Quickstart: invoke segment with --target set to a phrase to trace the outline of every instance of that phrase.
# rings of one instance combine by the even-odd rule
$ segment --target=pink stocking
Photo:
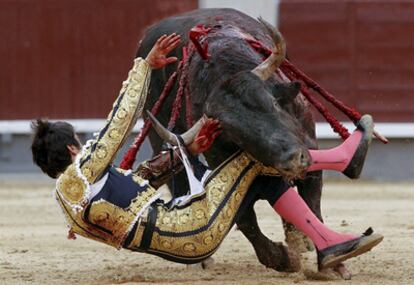
[[[340,145],[332,149],[324,150],[309,150],[310,154],[312,158],[312,165],[308,169],[308,171],[325,170],[335,170],[341,172],[345,170],[352,158],[354,154],[358,147],[362,137],[362,131],[357,130]]]
[[[292,188],[290,188],[277,200],[273,207],[275,210],[282,218],[291,223],[298,229],[311,239],[317,248],[321,250],[330,246],[354,239],[358,237],[352,235],[339,233],[331,230],[324,225],[313,213],[296,191]]]

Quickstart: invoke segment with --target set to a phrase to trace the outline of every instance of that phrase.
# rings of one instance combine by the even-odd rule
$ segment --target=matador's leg
[[[245,199],[251,184],[260,172],[260,164],[254,161],[244,152],[238,152],[210,174],[205,183],[204,192],[183,204],[179,204],[169,208],[164,204],[153,204],[143,221],[139,224],[131,241],[126,247],[132,250],[141,251],[157,255],[172,261],[189,264],[202,261],[214,253],[235,222],[242,203]]]
[[[370,115],[364,115],[358,123],[356,131],[340,145],[332,149],[324,150],[309,150],[312,158],[312,164],[307,171],[328,170],[333,170],[342,172],[350,178],[354,179],[359,177],[362,170],[367,152],[372,139],[374,126],[372,118]]]
[[[280,177],[260,177],[256,178],[240,208],[239,214],[236,219],[238,227],[251,242],[261,263],[267,267],[273,268],[278,271],[293,272],[300,270],[300,264],[296,255],[280,242],[274,242],[268,239],[261,231],[257,223],[257,219],[253,209],[253,204],[258,198],[267,199],[272,206],[277,199],[273,197],[279,193],[274,188],[281,183]],[[145,179],[149,180],[152,185],[156,188],[167,182],[171,176],[184,169],[176,147],[173,152],[165,151],[151,159],[141,163],[136,172],[139,175]],[[260,197],[259,191],[264,191],[269,187],[267,197]],[[273,204],[270,200],[269,199],[273,199]]]

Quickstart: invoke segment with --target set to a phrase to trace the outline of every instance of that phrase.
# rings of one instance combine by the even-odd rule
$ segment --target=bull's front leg
[[[245,211],[237,223],[238,228],[246,237],[252,245],[260,262],[267,267],[282,272],[299,272],[301,265],[298,255],[291,251],[280,242],[274,242],[266,237],[261,231],[257,222],[257,218],[253,207],[254,203],[252,203]]]

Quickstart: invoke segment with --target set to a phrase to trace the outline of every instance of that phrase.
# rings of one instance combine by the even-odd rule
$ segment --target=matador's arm
[[[151,68],[161,68],[170,63],[174,62],[178,59],[174,57],[166,58],[167,54],[175,48],[180,43],[180,37],[174,34],[167,36],[163,36],[157,41],[145,60],[141,58],[135,58],[133,66],[128,75],[127,80],[123,82],[119,96],[114,103],[113,108],[108,116],[105,127],[99,132],[95,139],[89,141],[83,150],[82,155],[79,161],[79,166],[82,173],[86,178],[90,184],[95,183],[102,175],[107,168],[112,162],[117,153],[130,133],[138,118],[142,116],[143,109],[145,104],[149,86],[151,73]]]
[[[169,151],[165,151],[150,159],[141,163],[135,172],[137,174],[142,178],[147,179],[154,188],[157,188],[168,181],[174,174],[182,170],[184,167],[178,147],[174,147]],[[200,162],[196,156],[210,148],[211,145],[221,132],[219,121],[216,119],[208,119],[203,124],[203,125],[193,141],[189,144],[185,146],[187,150],[187,154],[193,166],[199,169],[205,168],[205,166]]]
[[[129,73],[127,80],[123,82],[122,88],[119,95],[114,104],[112,110],[107,118],[106,124],[102,130],[96,135],[95,139],[88,141],[86,146],[82,152],[82,156],[80,160],[80,168],[83,174],[91,185],[98,180],[107,167],[111,164],[116,154],[138,119],[142,114],[147,95],[151,72],[151,68],[147,62],[141,58],[134,59],[134,64]]]

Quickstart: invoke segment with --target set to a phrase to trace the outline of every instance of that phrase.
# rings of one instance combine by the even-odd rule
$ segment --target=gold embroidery
[[[183,246],[183,251],[189,253],[195,252],[196,248],[197,247],[193,244],[195,243],[185,243]]]
[[[126,175],[130,173],[130,171],[128,170],[123,169],[119,168],[115,168],[116,171],[124,175]]]
[[[130,127],[134,125],[137,115],[142,115],[142,109],[136,108],[145,103],[151,70],[146,60],[136,59],[133,67],[129,74],[129,78],[124,82],[123,87],[128,93],[136,93],[136,98],[132,100],[129,96],[123,96],[121,100],[116,100],[113,107],[118,107],[111,122],[113,111],[111,111],[107,121],[111,124],[106,128],[106,132],[100,134],[100,139],[94,142],[82,152],[81,164],[82,166],[80,170],[90,184],[92,184],[96,181],[111,162],[114,157],[121,146],[124,139],[128,134]],[[67,201],[75,205],[81,206],[86,196],[87,187],[81,177],[79,177],[74,163],[63,173],[59,183],[58,188]],[[95,150],[92,154],[93,144],[96,144]],[[134,82],[134,86],[132,88],[130,82]]]
[[[95,152],[97,158],[100,159],[105,159],[107,157],[108,153],[106,144],[102,143],[99,143]]]
[[[119,248],[120,244],[115,242],[109,233],[100,230],[83,219],[83,211],[75,212],[62,200],[57,192],[57,200],[63,211],[67,221],[69,225],[73,232],[84,237],[91,239]]]
[[[100,134],[100,138],[96,142],[95,153],[83,164],[82,171],[86,167],[91,170],[91,174],[88,178],[89,183],[93,183],[100,177],[102,173],[111,162],[120,148],[125,138],[129,133],[130,129],[135,125],[136,119],[142,115],[143,107],[146,100],[150,77],[151,73],[151,69],[146,61],[142,59],[135,59],[133,67],[129,73],[128,79],[124,82],[120,93],[120,97],[114,102],[114,108],[110,113],[107,120],[109,124],[106,128],[106,132]],[[91,155],[92,146],[82,155],[85,159]]]
[[[219,206],[232,189],[236,181],[252,160],[246,154],[242,153],[231,161],[213,177],[205,187],[206,194],[206,198],[195,202],[182,209],[175,209],[170,210],[162,206],[158,206],[158,217],[156,223],[156,228],[163,232],[172,232],[177,233],[201,230],[198,233],[181,237],[161,235],[158,231],[154,231],[150,247],[150,252],[161,252],[173,256],[184,258],[199,257],[213,252],[220,244],[230,229],[232,222],[249,187],[254,179],[261,170],[260,164],[256,163],[244,174],[235,190],[210,226],[208,225],[213,214],[217,211]],[[201,228],[208,226],[206,229]]]
[[[128,96],[132,98],[133,98],[137,96],[137,93],[134,89],[136,88],[131,88],[131,89],[127,91]]]
[[[118,110],[116,117],[117,115],[117,118],[122,120],[123,119],[127,116],[127,112],[125,108],[120,108],[119,111]]]
[[[209,245],[213,242],[214,238],[212,234],[208,235],[204,238],[204,239],[203,241],[205,245]]]
[[[106,201],[101,200],[96,202],[92,203],[90,210],[89,217],[89,221],[94,224],[111,231],[113,236],[112,241],[113,243],[120,244],[123,240],[128,229],[134,220],[135,216],[134,214]]]
[[[83,174],[85,177],[85,178],[89,180],[91,178],[93,174],[90,168],[86,167],[84,168],[83,169]]]
[[[201,219],[205,218],[205,212],[201,209],[199,209],[195,211],[195,215],[197,219]]]
[[[166,240],[162,242],[162,246],[167,249],[171,248],[172,245],[171,244],[169,241]]]
[[[130,205],[128,206],[127,210],[135,215],[142,211],[145,205],[146,206],[156,194],[156,190],[152,187],[148,186],[146,190],[139,193],[137,197],[132,200]]]
[[[84,211],[75,212],[67,205],[65,206],[68,210],[66,214],[70,221],[75,233],[79,234],[83,236],[104,242],[117,248],[121,247],[123,241],[136,220],[137,214],[143,211],[146,206],[150,203],[156,193],[156,190],[149,186],[146,190],[138,194],[136,198],[132,200],[128,208],[124,209],[117,206],[104,200],[100,200],[92,203],[89,212],[88,221],[83,220]],[[107,233],[96,228],[97,225],[111,232],[111,234]],[[60,203],[63,208],[64,201],[60,200]],[[88,230],[86,231],[81,229],[83,228]],[[136,239],[138,233],[135,233]],[[76,225],[82,225],[80,227]]]
[[[120,131],[118,129],[114,128],[115,129],[111,129],[109,133],[109,137],[112,139],[116,140],[117,139],[121,136]]]
[[[120,95],[113,105],[114,109],[110,113],[107,119],[108,126],[99,135],[97,141],[90,141],[89,147],[83,150],[80,164],[82,169],[77,169],[76,163],[69,166],[59,179],[57,185],[59,203],[64,210],[70,224],[75,232],[83,236],[104,242],[119,248],[136,216],[152,198],[155,194],[155,190],[149,187],[133,200],[127,211],[104,201],[92,204],[89,214],[90,220],[113,233],[111,234],[101,230],[91,223],[83,220],[84,208],[88,198],[88,185],[95,182],[112,161],[139,115],[141,116],[146,99],[151,72],[149,65],[145,60],[139,58],[134,60],[134,65],[130,72],[127,80],[123,82]],[[73,208],[81,210],[74,213]]]
[[[76,172],[76,166],[72,163],[66,170],[64,174],[58,179],[57,184],[57,188],[66,201],[68,201],[71,205],[69,206],[76,205],[80,205],[83,201],[86,190],[86,186],[84,182],[78,176]]]
[[[143,179],[142,177],[135,173],[133,175],[132,173],[132,178],[134,182],[140,185],[143,185],[149,183],[148,180]]]
[[[139,247],[141,243],[142,238],[145,227],[145,225],[147,221],[148,210],[145,210],[140,219],[141,219],[138,223],[139,225],[135,231],[134,236],[128,247],[128,248],[132,249],[135,247]],[[166,247],[168,246],[167,244]]]

